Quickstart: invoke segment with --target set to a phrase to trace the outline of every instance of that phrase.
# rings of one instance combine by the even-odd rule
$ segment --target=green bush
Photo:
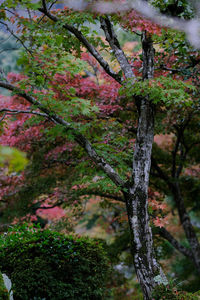
[[[3,300],[9,300],[9,295],[7,290],[4,284],[3,278],[1,272],[0,275],[0,299]]]
[[[98,299],[103,299],[106,293],[105,284],[109,271],[108,262],[105,253],[101,244],[97,241],[87,238],[72,236],[67,236],[47,230],[35,230],[31,229],[27,230],[10,231],[6,236],[1,237],[0,244],[1,249],[0,256],[0,265],[2,272],[4,272],[10,277],[15,300],[31,300],[35,299],[58,300],[62,300],[66,299],[75,300],[89,299],[93,300]]]

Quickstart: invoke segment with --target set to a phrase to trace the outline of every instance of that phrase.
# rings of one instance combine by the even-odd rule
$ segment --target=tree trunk
[[[181,194],[179,183],[177,180],[173,186],[173,190],[174,198],[178,211],[180,220],[184,230],[187,239],[190,246],[193,258],[193,260],[199,274],[200,274],[200,245],[194,229],[189,216],[187,212],[185,207],[183,198]]]
[[[129,187],[128,191],[125,195],[131,235],[132,255],[133,255],[135,270],[144,295],[144,299],[152,299],[151,295],[154,287],[162,282],[166,283],[167,280],[154,256],[153,244],[151,228],[149,224],[148,207],[148,194],[149,178],[151,162],[151,156],[154,133],[154,106],[148,99],[144,99],[139,100],[138,107],[139,116],[136,141],[133,162],[133,171],[132,182]],[[154,51],[151,37],[147,37],[145,32],[142,39],[143,51],[143,80],[148,79],[153,77],[154,67]]]
[[[163,273],[161,268],[154,257],[153,242],[151,228],[149,224],[148,207],[148,189],[151,160],[151,155],[153,138],[154,118],[154,110],[153,106],[149,101],[144,99],[141,104],[141,112],[139,117],[139,121],[134,155],[133,170],[133,182],[125,196],[131,234],[131,240],[132,252],[136,274],[143,291],[144,299],[151,299],[151,294],[154,287],[160,283],[166,283],[167,280]]]

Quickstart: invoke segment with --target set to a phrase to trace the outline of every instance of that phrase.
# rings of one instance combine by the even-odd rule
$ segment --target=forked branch
[[[101,18],[100,16],[101,27],[105,33],[106,39],[108,42],[119,64],[126,78],[126,79],[135,78],[135,76],[129,63],[127,58],[125,54],[121,48],[115,32],[112,24],[108,16],[102,16]]]

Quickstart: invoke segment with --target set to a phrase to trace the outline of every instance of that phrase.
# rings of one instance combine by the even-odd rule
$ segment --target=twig
[[[10,32],[13,37],[17,39],[17,41],[19,41],[28,53],[32,56],[33,56],[32,51],[26,47],[26,46],[22,40],[20,39],[22,38],[20,38],[14,33],[12,29],[10,29],[8,25],[5,23],[1,21],[0,20],[0,24],[4,25],[9,32]]]
[[[5,109],[0,109],[0,113],[4,112],[4,114],[3,118],[1,118],[0,121],[5,118],[6,115],[14,115],[22,113],[25,114],[31,114],[38,115],[40,116],[49,118],[50,117],[46,114],[35,111],[25,110],[15,110],[4,108]]]
[[[5,112],[1,118],[0,117],[0,122],[3,121],[6,116],[6,114]]]

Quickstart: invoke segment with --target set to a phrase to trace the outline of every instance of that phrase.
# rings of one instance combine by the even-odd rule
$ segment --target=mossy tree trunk
[[[137,135],[133,160],[133,164],[132,183],[128,186],[128,191],[125,195],[126,202],[132,241],[132,253],[134,261],[134,264],[137,276],[142,288],[145,299],[151,299],[151,295],[154,288],[159,282],[155,278],[159,278],[167,283],[167,280],[162,271],[154,256],[153,242],[151,228],[149,224],[148,205],[148,194],[149,178],[151,163],[151,156],[154,133],[154,105],[148,99],[142,98],[137,100],[138,104],[138,114],[139,112]],[[149,36],[144,32],[142,37],[143,55],[143,80],[153,78],[154,74],[154,53],[153,44],[150,36]]]

